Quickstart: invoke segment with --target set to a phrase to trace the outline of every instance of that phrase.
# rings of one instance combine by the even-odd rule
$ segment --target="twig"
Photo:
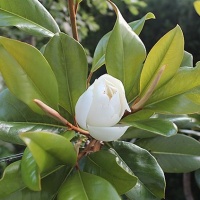
[[[78,34],[76,22],[76,13],[74,4],[74,0],[68,0],[69,9],[70,17],[70,18],[72,29],[73,38],[78,41],[79,41],[78,36]],[[77,7],[76,8],[77,10]]]
[[[34,102],[48,115],[58,120],[63,123],[63,124],[76,131],[84,135],[88,136],[89,134],[89,132],[73,125],[69,122],[63,117],[55,110],[47,105],[41,101],[37,99],[34,99]]]

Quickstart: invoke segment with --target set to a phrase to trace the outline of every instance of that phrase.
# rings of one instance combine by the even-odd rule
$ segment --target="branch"
[[[79,40],[78,38],[78,34],[76,22],[76,14],[77,6],[75,11],[74,0],[68,0],[69,10],[70,18],[72,29],[73,38],[78,41]]]
[[[34,102],[48,115],[58,120],[63,123],[63,124],[76,131],[84,135],[88,136],[89,134],[89,132],[73,125],[69,122],[63,117],[55,110],[47,105],[41,101],[37,99],[34,99]]]

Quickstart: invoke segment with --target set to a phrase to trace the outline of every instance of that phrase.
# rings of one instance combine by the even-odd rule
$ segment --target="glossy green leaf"
[[[88,73],[87,62],[86,56],[83,47],[79,43],[72,38],[65,34],[61,33],[59,35],[55,35],[50,41],[47,45],[45,49],[44,55],[50,64],[56,76],[58,84],[59,92],[60,99],[59,100],[60,105],[73,115],[74,115],[74,111],[75,105],[77,101],[80,96],[86,89],[87,73]]]
[[[195,174],[195,179],[198,186],[200,189],[200,169],[199,169],[195,171],[194,176]]]
[[[172,122],[167,120],[161,119],[152,118],[144,120],[134,121],[132,121],[127,117],[123,119],[123,123],[130,125],[139,129],[140,129],[154,133],[160,135],[169,137],[176,134],[177,133],[177,129],[176,125]]]
[[[58,108],[58,88],[56,79],[54,74],[51,68],[46,60],[40,52],[35,48],[29,44],[6,38],[0,36],[0,70],[6,83],[6,84],[10,91],[22,101],[26,103],[30,108],[39,113],[44,113],[33,101],[33,99],[39,99],[44,102],[51,107],[57,110]]]
[[[151,152],[151,154],[155,157],[162,168],[165,172],[174,173],[184,173],[196,170],[196,169],[200,168],[200,142],[190,137],[184,135],[178,134],[176,135],[168,138],[164,137],[158,137],[150,139],[142,139],[137,142],[137,145],[141,146],[141,147],[146,149]]]
[[[84,171],[93,174],[100,176],[110,182],[115,188],[119,194],[123,194],[131,189],[137,183],[137,179],[128,167],[123,161],[121,158],[111,152],[103,150],[88,155],[86,159],[86,163],[84,167]]]
[[[30,34],[38,36],[46,36],[51,37],[55,34],[53,33],[59,32],[59,28],[57,24],[50,14],[43,6],[38,0],[23,0],[23,4],[20,0],[1,0],[0,3],[0,26],[15,26],[20,29]]]
[[[28,147],[24,152],[21,162],[21,173],[22,179],[25,185],[30,189],[34,191],[40,191],[41,189],[41,185],[40,181],[41,177],[40,176],[40,172],[37,164],[34,159],[32,154],[29,150]]]
[[[109,74],[122,81],[125,88],[125,91],[127,95],[128,101],[132,100],[138,93],[138,83],[139,77],[146,54],[145,46],[137,35],[132,30],[120,13],[117,7],[111,2],[110,2],[114,9],[117,15],[117,19],[114,27],[111,34],[107,45],[105,57],[106,63],[106,67],[108,74]],[[131,93],[131,96],[128,94]]]
[[[194,1],[193,5],[194,3],[194,7],[198,15],[200,15],[200,1]]]
[[[93,60],[92,64],[91,73],[95,72],[95,71],[105,64],[105,55],[107,44],[109,40],[111,33],[110,31],[109,33],[105,34],[101,39],[97,45],[94,53]],[[145,16],[138,20],[134,21],[130,23],[129,24],[132,29],[135,33],[139,35],[141,31],[143,28],[145,21],[149,19],[153,19],[156,17],[153,14],[153,13],[148,12]]]
[[[186,51],[184,51],[184,54],[182,62],[180,66],[183,67],[187,67],[185,66],[189,67],[193,67],[193,55]]]
[[[62,165],[67,165],[74,166],[76,162],[76,152],[74,147],[71,142],[70,142],[64,137],[53,133],[47,132],[29,132],[25,133],[21,133],[20,135],[21,139],[25,142],[32,154],[39,168],[40,172],[44,172],[48,171],[57,166]]]
[[[157,197],[162,198],[164,197],[165,185],[165,179],[164,174],[162,170],[158,164],[155,158],[147,151],[131,143],[127,142],[113,142],[113,147],[115,150],[123,160],[138,178],[140,181],[145,187],[148,190],[154,195]],[[137,189],[140,190],[140,187]]]
[[[34,112],[24,103],[15,97],[8,89],[4,89],[4,90],[0,92],[0,121],[13,122],[36,122],[52,124],[58,124],[58,122],[52,118],[49,117],[45,115],[40,115]]]
[[[0,181],[0,196],[1,200],[37,200],[53,200],[60,186],[64,180],[67,175],[71,172],[71,168],[67,167],[61,167],[47,176],[43,177],[42,178],[41,184],[42,190],[38,192],[33,191],[28,189],[22,182],[22,180],[20,172],[20,161],[13,163],[6,168],[6,173],[2,179]]]
[[[5,170],[3,176],[0,180],[0,198],[2,199],[4,197],[17,190],[24,187],[24,184],[21,178],[20,169],[20,160],[9,165]]]
[[[146,108],[156,109],[155,111],[163,106],[163,110],[167,110],[169,106],[169,114],[173,109],[176,110],[185,110],[180,113],[175,112],[177,113],[175,114],[183,114],[192,113],[193,109],[194,106],[198,112],[198,107],[194,105],[196,104],[196,105],[200,104],[199,96],[200,92],[199,88],[200,82],[199,76],[200,74],[200,63],[197,63],[197,65],[195,68],[187,67],[182,67],[170,81],[163,86],[156,90],[150,98],[146,103]],[[176,105],[177,108],[175,108],[175,103]],[[171,106],[172,109],[170,109]]]
[[[157,89],[171,79],[176,73],[178,69],[179,68],[183,58],[184,48],[184,41],[183,34],[179,26],[176,26],[175,28],[170,31],[159,40],[154,46],[149,53],[145,62],[144,65],[141,75],[140,84],[140,92],[142,96],[147,91],[154,80],[157,74],[162,67],[165,66],[164,72],[163,72],[159,81],[155,89]]]
[[[19,122],[10,122],[0,121],[0,140],[1,140],[15,144],[24,145],[24,142],[20,139],[19,134],[25,132],[37,132],[41,131],[54,133],[57,134],[61,134],[67,131],[67,127],[61,126],[53,125],[38,123]]]
[[[134,200],[141,199],[141,197],[145,200],[160,200],[160,198],[157,198],[142,184],[139,180],[136,185],[137,186],[135,186],[129,191],[125,194],[128,198],[130,200]]]
[[[104,199],[105,200],[111,200],[111,199],[115,200],[119,200],[121,199],[114,188],[109,182],[102,178],[98,176],[84,172],[81,172],[77,171],[74,175],[68,178],[62,186],[58,194],[57,200],[70,200],[68,199],[74,200],[78,199],[81,200],[86,200],[91,199],[100,200]]]

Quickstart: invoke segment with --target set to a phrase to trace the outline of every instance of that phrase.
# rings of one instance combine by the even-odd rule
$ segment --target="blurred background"
[[[127,22],[131,22],[144,16],[146,13],[151,12],[156,16],[156,20],[148,20],[145,25],[143,30],[140,36],[145,45],[148,52],[159,39],[166,33],[178,24],[180,25],[183,31],[185,39],[185,50],[191,53],[194,57],[194,64],[200,60],[200,18],[195,11],[193,5],[194,0],[172,0],[174,1],[166,0],[112,0],[118,7],[123,16]],[[84,46],[88,57],[88,62],[91,64],[94,51],[97,44],[103,35],[112,29],[116,19],[115,13],[112,10],[108,3],[104,0],[83,0],[80,5],[77,16],[77,23],[80,43]],[[191,173],[188,180],[188,174],[166,174],[167,185],[166,194],[166,200],[199,200],[200,196],[200,184],[195,178],[194,173]],[[71,32],[69,16],[66,0],[40,0],[40,1],[52,15],[59,25],[62,31],[70,35],[71,35]],[[0,28],[0,35],[16,39],[30,43],[40,49],[48,40],[48,38],[36,38],[25,34],[15,28]],[[15,153],[20,153],[21,147],[13,145],[0,141],[0,158],[2,158]],[[1,174],[6,165],[9,164],[9,160],[5,161],[1,159],[0,164],[0,174]],[[183,186],[185,184],[191,186],[191,193],[188,197]],[[94,77],[96,77],[103,73],[102,69],[96,72]],[[0,77],[0,90],[4,89],[4,84]]]

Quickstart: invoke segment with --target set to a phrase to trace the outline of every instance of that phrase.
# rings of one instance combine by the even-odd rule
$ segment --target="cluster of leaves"
[[[66,34],[62,33],[54,19],[38,0],[15,0],[0,0],[0,26],[15,26],[27,33],[35,36],[48,37],[49,41],[41,51],[26,43],[0,36],[0,70],[8,88],[0,93],[0,139],[8,142],[25,146],[26,148],[21,159],[11,164],[6,168],[0,181],[0,198],[4,200],[15,198],[15,200],[28,199],[46,200],[53,199],[63,200],[72,199],[119,199],[123,198],[134,199],[162,199],[165,195],[165,181],[164,172],[179,173],[194,171],[200,169],[200,143],[191,137],[177,133],[176,121],[159,117],[152,114],[188,114],[200,111],[200,82],[199,78],[200,70],[200,63],[193,67],[192,55],[184,50],[184,39],[180,26],[175,27],[159,40],[147,55],[144,45],[138,36],[142,29],[146,20],[154,18],[153,13],[148,13],[142,18],[129,24],[123,18],[115,4],[109,2],[117,16],[114,28],[100,40],[94,53],[92,67],[88,77],[88,66],[85,52],[81,44]],[[131,126],[120,141],[105,143],[99,151],[90,153],[85,150],[94,151],[95,147],[98,142],[69,128],[45,114],[42,109],[35,104],[34,99],[40,100],[61,114],[69,122],[74,123],[74,109],[79,96],[85,91],[93,73],[105,64],[108,73],[122,81],[125,88],[126,96],[133,112],[124,117],[120,122]],[[134,144],[132,138],[136,139]]]

